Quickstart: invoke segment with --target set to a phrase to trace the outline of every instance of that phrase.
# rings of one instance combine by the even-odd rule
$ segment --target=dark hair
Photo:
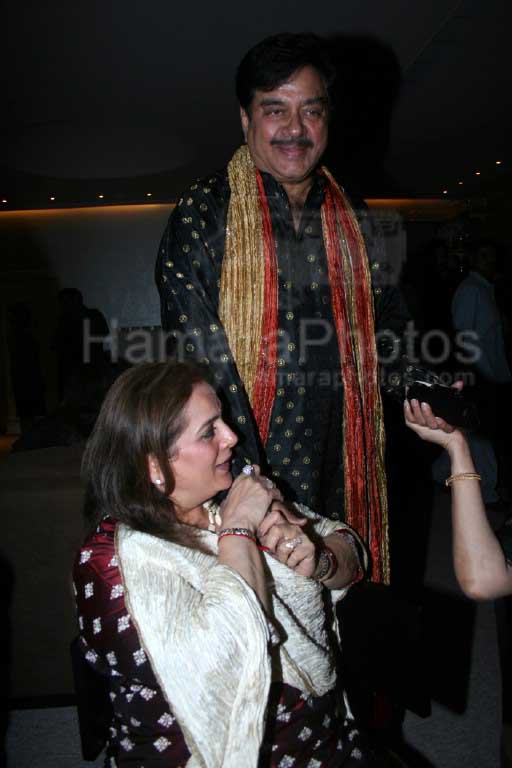
[[[175,482],[169,459],[172,449],[185,426],[183,414],[195,384],[205,380],[205,371],[194,363],[147,363],[136,366],[122,374],[111,387],[104,401],[94,428],[85,450],[82,466],[82,476],[86,484],[85,514],[92,531],[103,515],[109,514],[135,529],[184,543],[190,543],[194,536],[184,534],[182,526],[177,526],[173,505],[168,497],[174,490]],[[160,467],[164,482],[158,489],[151,483],[147,458],[152,455]]]
[[[270,91],[288,81],[294,72],[306,66],[314,67],[322,77],[329,97],[331,88],[335,78],[335,68],[329,57],[326,42],[316,35],[307,33],[282,33],[266,38],[248,51],[239,64],[236,75],[236,94],[241,107],[248,112],[255,90]]]
[[[64,288],[59,291],[58,296],[58,300],[68,300],[80,303],[83,303],[83,296],[82,292],[78,289],[70,287],[72,288]]]

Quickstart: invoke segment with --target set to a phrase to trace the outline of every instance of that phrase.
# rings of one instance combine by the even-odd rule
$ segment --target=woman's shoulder
[[[87,600],[94,594],[98,597],[104,592],[109,600],[112,593],[113,587],[121,582],[118,557],[116,551],[116,531],[119,523],[111,516],[106,516],[98,524],[95,530],[88,536],[76,555],[73,571],[73,581],[77,600],[80,604],[82,599]]]
[[[94,563],[96,568],[100,569],[103,562],[105,566],[116,567],[118,562],[109,564],[115,554],[115,538],[118,522],[112,517],[107,515],[101,519],[96,528],[86,539],[80,548],[75,563],[75,569],[79,566],[90,565]]]
[[[164,581],[167,585],[175,578],[181,583],[186,582],[196,589],[202,590],[211,570],[217,562],[216,553],[208,539],[212,535],[205,532],[199,540],[203,548],[195,548],[148,533],[135,530],[121,523],[117,527],[116,548],[122,570],[127,580],[130,573],[146,579]]]

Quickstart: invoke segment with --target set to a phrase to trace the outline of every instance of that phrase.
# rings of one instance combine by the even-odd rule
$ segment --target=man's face
[[[288,81],[272,91],[255,90],[249,113],[241,108],[241,118],[244,134],[255,165],[258,169],[269,173],[279,182],[285,185],[301,183],[311,175],[325,150],[327,142],[329,109],[326,88],[320,75],[314,67],[307,66],[296,71]]]

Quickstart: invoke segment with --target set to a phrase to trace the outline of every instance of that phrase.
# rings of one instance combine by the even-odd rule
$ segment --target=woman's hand
[[[256,532],[273,501],[282,499],[281,494],[268,478],[261,476],[259,466],[253,465],[252,475],[241,474],[235,479],[220,510],[222,520],[221,525],[217,527],[217,532],[227,528],[244,528],[254,535],[254,541],[251,537],[232,535],[227,535],[219,539],[219,551],[218,560],[219,564],[228,566],[237,571],[254,590],[266,612],[270,613],[270,602],[261,552],[256,545]]]
[[[269,509],[267,514],[258,528],[257,534],[260,539],[265,536],[273,525],[284,523],[288,523],[302,527],[306,525],[309,520],[305,517],[300,516],[293,512],[286,503],[279,499],[273,501]]]
[[[222,528],[233,527],[243,527],[255,533],[268,511],[273,501],[282,500],[282,496],[271,480],[261,475],[258,465],[254,465],[254,473],[250,475],[240,474],[234,481],[225,500],[221,506]]]
[[[420,403],[414,399],[410,401],[406,399],[404,403],[404,413],[406,425],[416,433],[423,440],[437,444],[448,450],[454,443],[465,440],[461,431],[450,425],[440,417],[435,416],[430,406],[426,403]]]
[[[302,518],[299,525],[288,522],[277,522],[267,525],[272,515],[281,513],[277,509],[268,515],[260,526],[258,533],[259,541],[268,551],[276,559],[301,575],[311,578],[316,568],[317,560],[316,549],[313,543],[302,529]]]

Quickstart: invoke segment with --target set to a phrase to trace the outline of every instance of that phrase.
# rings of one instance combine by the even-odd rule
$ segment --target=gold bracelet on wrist
[[[466,472],[464,473],[460,473],[452,475],[445,480],[445,486],[450,487],[454,481],[463,480],[476,480],[481,481],[481,476],[477,473]]]

